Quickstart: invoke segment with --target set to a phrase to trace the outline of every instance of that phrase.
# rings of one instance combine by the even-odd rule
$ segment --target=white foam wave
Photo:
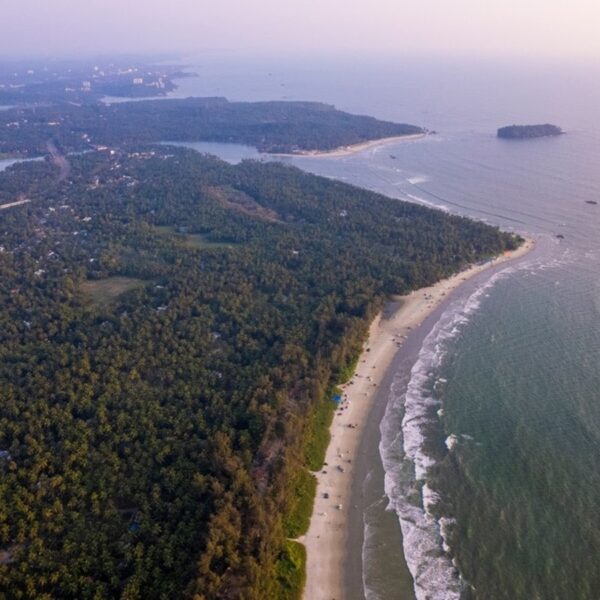
[[[437,504],[441,501],[441,496],[426,483],[425,483],[422,488],[423,506],[426,512],[429,516],[433,516],[433,510]]]
[[[430,181],[430,178],[424,175],[417,175],[419,176],[415,176],[407,178],[407,181],[412,184],[415,185],[421,184]]]
[[[413,194],[407,193],[406,196],[413,201],[420,204],[430,207],[435,208],[444,212],[449,212],[449,208],[445,205],[432,202],[425,199],[419,196]]]
[[[450,343],[459,335],[495,284],[517,270],[532,268],[528,262],[515,266],[510,266],[494,274],[479,288],[465,300],[455,300],[444,312],[424,341],[407,383],[400,373],[392,388],[392,393],[381,427],[380,451],[385,472],[385,492],[400,521],[405,558],[413,579],[417,600],[460,600],[468,585],[461,577],[454,562],[448,537],[453,521],[447,518],[436,519],[434,508],[441,500],[439,494],[431,488],[427,480],[430,468],[435,464],[435,459],[428,454],[425,443],[442,412],[440,400],[434,397],[435,377],[450,347]],[[449,436],[448,446],[454,446],[459,440],[457,436]]]
[[[448,542],[448,539],[451,533],[452,529],[456,523],[456,520],[451,518],[445,517],[439,518],[440,532],[442,539],[442,544],[444,552],[450,553],[451,548]]]
[[[453,434],[452,434],[446,438],[445,443],[445,444],[449,451],[451,451],[455,448],[459,441],[457,436]]]

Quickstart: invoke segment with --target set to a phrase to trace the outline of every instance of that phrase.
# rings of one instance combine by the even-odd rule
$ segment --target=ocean
[[[478,219],[537,238],[537,249],[523,260],[463,288],[423,327],[413,361],[402,361],[393,376],[383,419],[377,461],[365,482],[374,500],[365,511],[361,595],[371,600],[446,600],[475,598],[485,600],[594,600],[600,598],[600,528],[597,524],[600,505],[600,206],[600,157],[600,72],[599,65],[440,61],[398,57],[385,59],[255,60],[207,55],[187,60],[200,77],[182,81],[177,97],[222,95],[234,100],[320,100],[353,112],[425,126],[438,132],[421,140],[388,145],[347,157],[285,159],[304,169],[395,197]],[[520,142],[498,140],[495,129],[511,123],[554,123],[567,130],[564,136]],[[248,148],[200,144],[196,147],[233,161],[257,155]]]

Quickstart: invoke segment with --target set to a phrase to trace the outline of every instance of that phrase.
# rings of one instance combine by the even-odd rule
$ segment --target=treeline
[[[271,153],[285,153],[312,150],[327,150],[380,138],[422,133],[422,129],[415,126],[382,121],[368,116],[358,116],[340,111],[329,105],[313,102],[229,102],[223,98],[191,98],[184,100],[161,100],[115,104],[107,106],[101,104],[78,106],[68,105],[12,110],[0,114],[0,153],[44,153],[48,139],[52,139],[67,151],[79,151],[88,149],[94,144],[115,146],[166,141],[198,141],[231,142],[255,146],[261,151]]]
[[[301,560],[301,552],[287,545],[281,520],[295,492],[290,487],[301,467],[309,417],[329,386],[351,361],[368,325],[387,294],[407,292],[460,270],[466,264],[517,246],[519,239],[483,224],[391,199],[278,164],[242,163],[236,167],[189,151],[167,149],[129,154],[90,153],[73,158],[70,178],[57,184],[56,171],[48,162],[21,164],[0,174],[0,197],[9,198],[22,191],[32,202],[0,213],[0,514],[0,598],[247,599],[285,598],[287,577],[281,573]],[[131,278],[141,284],[107,302],[94,295],[94,282],[110,283],[115,276]],[[249,199],[264,210],[248,214]]]

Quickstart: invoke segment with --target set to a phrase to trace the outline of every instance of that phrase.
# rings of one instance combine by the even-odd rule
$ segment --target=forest
[[[539,125],[515,125],[503,127],[497,130],[497,137],[503,139],[515,139],[519,140],[526,139],[532,139],[541,137],[558,136],[564,134],[564,131],[558,126],[550,124],[543,124]]]
[[[186,149],[143,147],[72,155],[70,175],[61,179],[51,160],[18,164],[0,174],[0,205],[22,198],[30,201],[0,213],[0,599],[19,599],[286,599],[299,597],[291,581],[301,581],[302,547],[289,545],[284,521],[306,468],[304,452],[315,414],[329,401],[325,393],[357,357],[369,323],[389,294],[403,294],[463,269],[465,265],[516,247],[521,239],[484,224],[385,197],[276,163],[243,162],[236,167]]]
[[[30,108],[18,108],[0,113],[0,154],[38,155],[45,153],[47,140],[51,139],[65,151],[85,151],[100,145],[117,146],[168,141],[172,142],[197,141],[227,142],[251,145],[266,153],[291,153],[313,150],[329,150],[366,141],[396,136],[425,133],[420,127],[383,121],[367,116],[353,115],[336,109],[330,105],[314,102],[230,102],[222,97],[176,100],[170,99],[119,103],[107,105],[101,103],[80,105],[60,104]]]

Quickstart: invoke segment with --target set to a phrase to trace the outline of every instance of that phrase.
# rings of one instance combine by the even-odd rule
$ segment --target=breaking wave
[[[429,201],[419,196],[413,194],[407,193],[406,196],[411,200],[415,202],[429,207],[438,209],[448,213],[450,212],[448,207],[442,204]]]
[[[463,579],[454,562],[447,537],[455,522],[450,518],[435,518],[433,509],[440,500],[439,494],[428,484],[428,473],[437,460],[428,452],[427,441],[434,435],[439,435],[439,420],[442,413],[441,402],[433,391],[446,381],[435,378],[452,344],[488,295],[488,291],[498,282],[518,270],[533,268],[531,264],[523,263],[503,269],[496,273],[466,299],[453,300],[425,339],[407,382],[405,375],[398,374],[392,386],[390,399],[381,426],[380,452],[385,472],[385,492],[389,500],[388,510],[393,510],[398,516],[402,532],[405,559],[413,578],[417,600],[461,600],[469,584]],[[446,441],[448,452],[462,441],[456,436],[450,435]]]

